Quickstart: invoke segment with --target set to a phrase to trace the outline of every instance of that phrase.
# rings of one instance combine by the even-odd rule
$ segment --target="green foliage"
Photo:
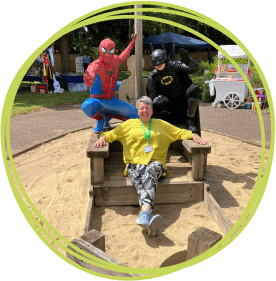
[[[200,61],[199,66],[199,71],[196,73],[203,75],[205,70],[210,70],[210,66],[209,61],[202,61],[204,60]]]
[[[126,71],[119,71],[118,81],[122,81],[128,78],[129,78],[130,74],[130,72]]]
[[[202,75],[198,73],[191,75],[190,76],[194,84],[198,85],[200,90],[200,100],[203,102],[208,103],[213,102],[215,97],[214,96],[210,96],[209,88],[209,84],[207,83],[205,83],[205,81],[210,80],[214,77],[214,73],[210,72],[209,71],[206,75]]]
[[[91,50],[92,54],[100,55],[99,54],[99,47],[92,47],[92,52]]]
[[[238,64],[246,64],[248,63],[248,59],[246,58],[234,58],[234,61]],[[233,64],[227,59],[225,58],[221,60],[221,63],[224,64]]]
[[[209,83],[206,83],[204,82],[201,89],[201,93],[200,98],[202,102],[207,103],[213,102],[215,98],[215,96],[210,96],[209,85]],[[210,72],[208,73],[207,73],[205,77],[205,81],[210,80],[214,77],[214,74]]]
[[[254,88],[261,88],[263,87],[261,79],[255,67],[251,67],[253,68],[250,68],[252,75],[249,79],[251,84]]]
[[[214,73],[217,66],[217,56],[214,57],[214,62],[210,64],[209,61],[202,61],[199,63],[199,67],[200,69],[198,73],[199,74],[204,74],[204,71],[207,70],[211,73],[212,73],[213,77],[215,75]]]

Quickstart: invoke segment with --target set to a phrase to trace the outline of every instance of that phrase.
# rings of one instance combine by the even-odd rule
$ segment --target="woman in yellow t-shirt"
[[[154,198],[156,191],[159,177],[172,174],[167,170],[166,163],[167,152],[170,144],[176,140],[185,139],[193,139],[195,143],[206,144],[206,142],[190,131],[176,127],[160,119],[151,119],[153,112],[151,99],[144,95],[137,103],[139,119],[129,119],[113,130],[102,134],[100,139],[94,143],[94,147],[102,147],[107,142],[111,143],[116,140],[120,141],[123,146],[124,161],[126,164],[124,175],[128,175],[138,194],[141,211],[136,222],[139,225],[147,229],[149,237],[154,235],[157,225],[161,223],[161,216],[158,214],[152,217],[154,202]]]

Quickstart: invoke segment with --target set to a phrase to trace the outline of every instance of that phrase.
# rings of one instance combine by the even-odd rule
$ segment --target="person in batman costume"
[[[157,49],[151,52],[151,61],[155,69],[148,75],[147,94],[153,101],[154,116],[152,117],[162,119],[173,124],[177,124],[181,123],[185,125],[186,128],[194,133],[201,135],[200,126],[199,110],[198,106],[199,102],[199,87],[193,83],[189,75],[192,71],[190,67],[179,61],[169,61],[165,50]],[[188,65],[190,63],[185,60]]]

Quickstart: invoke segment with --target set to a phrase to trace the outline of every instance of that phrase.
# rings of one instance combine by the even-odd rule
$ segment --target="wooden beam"
[[[86,156],[89,158],[107,158],[109,155],[109,144],[107,141],[106,145],[101,148],[97,148],[93,147],[93,144],[100,138],[100,134],[95,134],[92,129],[92,131],[87,148],[86,152]]]
[[[198,180],[202,180],[206,179],[207,169],[207,154],[196,154],[192,155],[192,176],[193,180],[197,181]]]
[[[101,250],[84,240],[80,238],[74,240],[70,242],[87,253],[101,259],[118,265],[125,266],[125,265],[115,259],[111,257]],[[112,270],[105,269],[95,266],[97,265],[92,265],[87,262],[85,262],[82,260],[67,252],[66,254],[68,258],[69,258],[78,264],[84,267],[95,272],[111,276],[130,277],[140,276],[142,275],[124,273],[112,271]],[[84,256],[69,246],[67,248],[77,253],[82,256]]]
[[[182,140],[182,144],[189,153],[194,154],[206,154],[211,153],[211,146],[207,144],[203,145],[196,143],[192,140]]]
[[[92,228],[93,209],[94,203],[94,196],[93,187],[91,184],[89,191],[89,201],[87,211],[86,219],[84,229],[84,235],[86,235]]]
[[[104,158],[94,158],[93,161],[94,177],[94,184],[100,184],[104,182]]]
[[[94,229],[93,229],[88,232],[82,235],[80,238],[84,240],[92,245],[96,247],[104,252],[105,252],[105,235],[104,235],[96,230]]]
[[[143,41],[142,34],[142,20],[140,19],[134,19],[135,29],[135,34],[137,34],[137,36],[135,40],[135,95],[136,101],[141,97],[142,89],[142,79],[143,65],[142,67],[143,61],[143,44],[142,39]],[[142,8],[142,5],[134,5],[134,8]],[[134,15],[142,15],[142,12],[135,12]]]
[[[187,260],[189,260],[203,253],[209,249],[219,241],[222,237],[222,235],[211,230],[201,227],[195,231],[191,233],[188,237],[187,256]]]
[[[217,222],[221,229],[224,234],[227,234],[229,231],[233,226],[232,222],[229,219],[225,214],[211,194],[210,191],[210,187],[208,184],[204,183],[204,201],[206,205],[207,208],[215,221]]]
[[[163,184],[159,183],[158,186],[154,201],[156,205],[157,204],[164,204],[175,203],[173,204],[188,203],[201,201],[203,197],[203,182],[183,182],[179,183],[175,183],[165,183]],[[111,206],[138,205],[138,196],[134,188],[130,182],[127,186],[123,181],[114,181],[112,182],[112,186],[109,187],[101,185],[97,186],[94,186],[95,206]]]
[[[207,154],[211,153],[211,148],[208,144],[204,145],[198,144],[193,142],[195,141],[192,140],[182,140],[182,144],[181,151],[182,153],[192,166],[192,177],[194,181],[202,180],[206,179],[207,171]]]

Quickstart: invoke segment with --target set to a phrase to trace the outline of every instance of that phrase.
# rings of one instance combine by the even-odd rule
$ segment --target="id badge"
[[[145,153],[153,152],[153,147],[150,145],[146,146],[144,146],[144,149]]]

